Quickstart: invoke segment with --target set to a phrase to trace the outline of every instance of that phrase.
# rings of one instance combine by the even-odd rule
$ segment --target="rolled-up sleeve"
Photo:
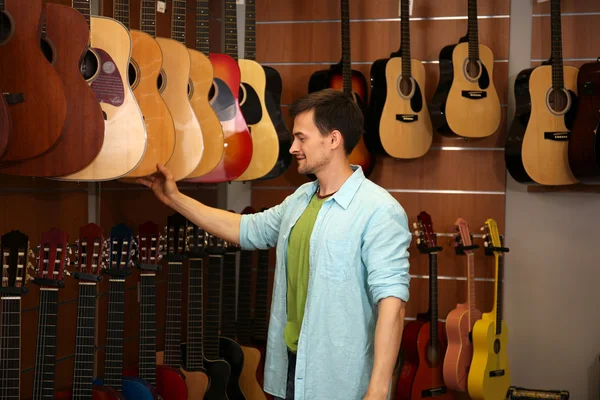
[[[276,246],[281,224],[281,223],[289,197],[280,204],[261,212],[253,214],[243,214],[240,223],[240,247],[244,250],[267,249]]]
[[[367,282],[375,305],[382,299],[388,297],[395,297],[407,302],[409,298],[410,275],[409,270],[409,254],[408,249],[412,240],[412,236],[408,228],[408,218],[403,208],[397,203],[379,208],[372,216],[363,235],[362,250],[362,259],[367,271]]]

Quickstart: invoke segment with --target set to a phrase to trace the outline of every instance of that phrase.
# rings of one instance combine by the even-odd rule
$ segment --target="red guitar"
[[[442,366],[447,346],[446,335],[443,323],[438,321],[437,253],[443,249],[437,246],[431,218],[424,210],[418,216],[417,228],[418,234],[417,246],[420,252],[429,255],[430,278],[429,307],[426,321],[423,315],[419,315],[417,321],[412,321],[405,327],[402,340],[402,349],[404,360],[398,383],[396,394],[396,400],[407,400],[428,399],[432,397],[445,400],[454,399],[453,395],[444,384]]]
[[[448,346],[443,367],[443,376],[446,384],[450,389],[467,392],[467,378],[473,355],[473,348],[471,334],[475,322],[481,318],[481,312],[475,308],[475,300],[474,251],[478,246],[472,244],[468,223],[460,217],[456,222],[456,228],[459,233],[456,237],[455,241],[457,249],[461,249],[467,256],[467,263],[468,297],[467,303],[458,304],[456,308],[449,313],[446,320],[446,328],[448,339]]]

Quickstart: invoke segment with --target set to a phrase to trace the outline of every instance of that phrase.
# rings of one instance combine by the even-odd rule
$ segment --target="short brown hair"
[[[290,108],[290,116],[294,118],[301,113],[314,110],[313,120],[322,135],[328,135],[332,130],[337,130],[341,133],[344,140],[344,149],[347,155],[350,154],[359,141],[363,133],[364,119],[362,112],[352,97],[341,91],[333,89],[324,89],[317,92],[310,93],[295,101]]]

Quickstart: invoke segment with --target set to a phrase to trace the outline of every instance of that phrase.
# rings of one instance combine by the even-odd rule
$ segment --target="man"
[[[300,99],[289,109],[294,121],[292,153],[298,159],[298,173],[316,175],[317,181],[304,184],[280,204],[260,213],[243,216],[206,206],[180,193],[169,171],[159,164],[159,174],[139,181],[152,189],[159,199],[202,228],[226,240],[240,244],[243,249],[264,249],[277,246],[277,258],[268,337],[264,386],[265,391],[282,399],[311,400],[386,400],[389,396],[392,374],[399,350],[406,304],[409,297],[409,274],[408,249],[411,239],[405,211],[388,192],[365,178],[361,168],[349,164],[348,157],[362,135],[363,115],[352,99],[341,91],[323,90]]]

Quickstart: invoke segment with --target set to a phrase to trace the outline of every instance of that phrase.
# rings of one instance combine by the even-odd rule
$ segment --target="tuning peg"
[[[34,276],[33,278],[30,274],[26,274],[25,280],[26,282],[34,280]]]
[[[68,276],[71,276],[71,272],[68,270],[64,270],[64,274]]]
[[[417,229],[417,223],[415,222],[413,222],[413,225],[412,225],[415,230]]]

